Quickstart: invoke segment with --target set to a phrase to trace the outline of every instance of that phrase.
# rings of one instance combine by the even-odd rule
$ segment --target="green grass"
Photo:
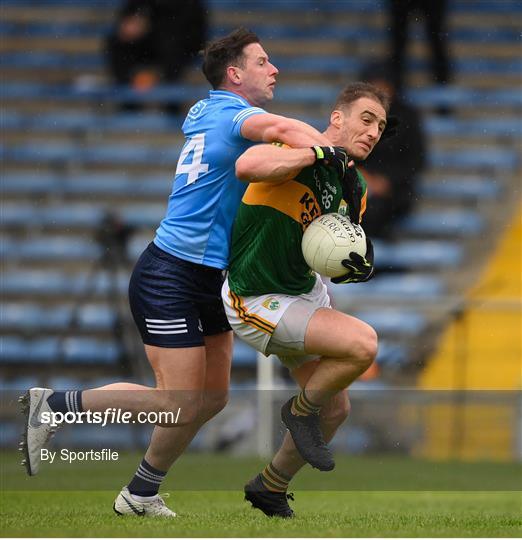
[[[518,537],[522,532],[520,516],[520,495],[513,492],[475,493],[448,492],[296,492],[296,501],[292,504],[298,516],[292,520],[269,519],[243,502],[241,492],[175,492],[169,502],[179,515],[174,519],[146,519],[132,516],[118,517],[111,510],[115,492],[5,492],[1,497],[2,535],[7,536],[43,536],[138,537],[233,536],[237,537],[292,536],[336,537],[423,536]]]
[[[1,536],[184,537],[208,536],[263,537],[342,537],[423,536],[517,537],[522,535],[522,493],[512,489],[520,489],[520,466],[505,464],[436,464],[402,458],[354,458],[338,457],[336,470],[328,475],[307,468],[294,484],[296,518],[292,520],[269,519],[242,500],[241,485],[260,468],[262,462],[256,459],[214,455],[186,455],[173,470],[164,486],[172,494],[167,502],[179,515],[173,520],[146,519],[132,516],[118,517],[112,511],[112,503],[119,489],[127,480],[140,458],[137,454],[122,456],[118,464],[45,465],[40,476],[26,479],[12,452],[2,455],[0,507]],[[504,486],[500,491],[450,491],[452,476],[456,487],[468,484],[468,489],[488,485],[491,490]],[[366,474],[373,490],[358,491]],[[433,487],[431,491],[412,490],[421,483]],[[397,490],[385,491],[387,482]],[[191,484],[198,490],[188,490]]]

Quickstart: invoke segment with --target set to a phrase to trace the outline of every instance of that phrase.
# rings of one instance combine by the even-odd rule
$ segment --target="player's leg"
[[[344,423],[348,416],[350,408],[350,404],[347,390],[342,390],[331,397],[329,401],[322,407],[319,415],[321,429],[325,441],[328,442],[332,439],[340,426]],[[298,451],[289,432],[287,432],[279,449],[274,456],[271,462],[275,468],[283,473],[284,477],[290,481],[306,462],[301,456]],[[302,390],[318,366],[319,360],[314,360],[301,365],[290,372]]]
[[[123,513],[130,513],[127,503],[130,495],[132,504],[157,504],[159,488],[171,465],[180,456],[202,425],[220,411],[225,406],[228,396],[232,350],[232,335],[219,294],[222,282],[222,274],[218,271],[198,267],[191,270],[191,278],[197,290],[193,290],[191,294],[192,303],[197,311],[197,329],[199,333],[193,339],[195,345],[201,340],[205,346],[171,350],[179,353],[173,353],[170,364],[170,369],[166,376],[157,379],[158,385],[164,393],[173,383],[181,401],[186,400],[189,406],[197,401],[197,415],[193,416],[196,410],[191,411],[191,421],[175,428],[159,426],[155,427],[147,452],[128,486],[128,494],[124,493],[125,487],[116,500],[114,509]],[[178,371],[179,357],[188,354],[200,354],[199,359],[203,363],[194,363],[194,378]],[[158,358],[162,356],[162,349],[146,347],[152,367],[156,366]],[[170,512],[163,503],[165,511]]]
[[[175,429],[156,426],[153,432],[150,444],[144,458],[154,467],[162,471],[167,471],[189,444],[202,425],[221,411],[227,403],[229,386],[233,336],[231,331],[215,335],[205,337],[206,362],[204,387],[199,415],[195,422]]]
[[[289,484],[295,475],[306,463],[299,453],[289,432],[286,432],[282,443],[269,464],[265,467],[263,471],[259,474],[245,486],[245,498],[251,502],[253,506],[263,511],[267,516],[293,517],[293,512],[287,501],[287,492]],[[328,442],[332,439],[340,425],[346,420],[349,412],[349,401],[347,391],[342,391],[332,397],[328,403],[322,408],[320,416],[320,424],[324,439]],[[290,371],[293,377],[302,389],[317,367],[318,360],[312,360]]]
[[[355,318],[331,309],[320,308],[314,312],[308,323],[304,340],[306,353],[321,355],[316,368],[300,394],[287,402],[282,409],[282,419],[289,430],[296,446],[302,457],[314,467],[323,470],[331,470],[335,466],[333,457],[322,435],[320,427],[320,411],[334,395],[346,388],[372,364],[377,352],[377,337],[375,332],[369,325]]]

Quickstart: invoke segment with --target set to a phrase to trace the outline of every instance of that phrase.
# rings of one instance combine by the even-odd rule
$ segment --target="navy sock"
[[[153,467],[144,459],[143,459],[134,476],[128,486],[128,488],[131,494],[144,497],[157,495],[161,483],[166,475],[166,472],[161,471]]]
[[[82,400],[82,391],[55,391],[48,399],[47,401],[52,411],[61,413],[72,412],[78,413],[83,411]]]

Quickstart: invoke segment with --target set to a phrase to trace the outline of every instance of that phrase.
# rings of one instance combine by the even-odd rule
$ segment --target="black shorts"
[[[133,317],[145,344],[169,348],[196,347],[204,344],[204,336],[214,335],[231,330],[225,313],[221,298],[221,289],[224,278],[224,271],[180,259],[158,248],[154,243],[150,243],[138,260],[131,276],[129,287],[129,300]]]

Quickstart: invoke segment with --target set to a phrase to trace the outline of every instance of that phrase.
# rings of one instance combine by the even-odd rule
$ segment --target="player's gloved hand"
[[[398,128],[400,124],[400,121],[398,117],[391,115],[393,116],[388,116],[386,126],[381,136],[380,140],[382,141],[395,136],[398,132]]]
[[[372,242],[369,238],[366,238],[367,247],[366,256],[364,257],[355,252],[350,252],[349,258],[342,261],[343,266],[348,269],[348,273],[339,277],[331,279],[332,283],[339,284],[363,282],[370,280],[374,275],[374,254]]]
[[[348,214],[351,222],[359,225],[360,221],[361,203],[363,195],[363,188],[357,174],[357,172],[354,166],[348,166],[341,181],[343,197],[348,206]]]
[[[348,166],[350,159],[345,149],[339,146],[313,146],[312,149],[316,156],[316,162],[321,162],[328,166],[335,168],[341,179],[343,177]]]

